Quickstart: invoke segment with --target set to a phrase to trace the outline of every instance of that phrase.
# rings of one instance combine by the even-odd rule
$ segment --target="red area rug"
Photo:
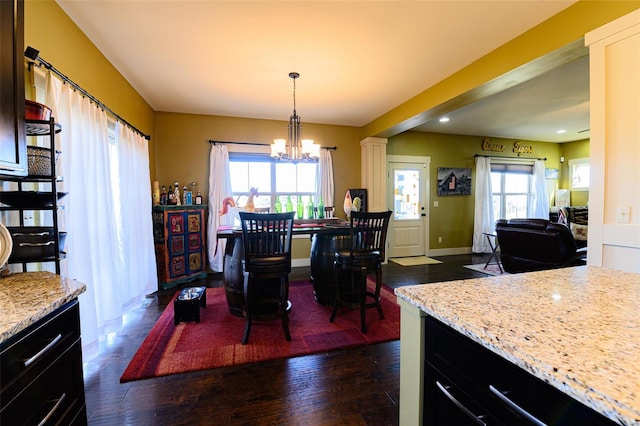
[[[320,305],[314,299],[312,285],[307,281],[295,281],[290,283],[290,297],[293,307],[289,317],[292,342],[285,340],[280,320],[254,321],[248,344],[243,346],[241,342],[246,320],[229,314],[224,288],[207,288],[207,307],[200,311],[201,322],[184,322],[174,325],[173,299],[169,304],[145,339],[119,380],[124,382],[187,372],[304,355],[399,339],[400,329],[400,313],[395,296],[390,288],[382,286],[381,301],[385,319],[380,320],[375,309],[367,310],[367,335],[360,331],[359,310],[351,310],[341,307],[333,324],[328,321],[333,308]]]

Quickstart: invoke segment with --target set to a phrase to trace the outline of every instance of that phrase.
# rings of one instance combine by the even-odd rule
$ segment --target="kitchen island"
[[[547,386],[551,394],[563,396],[602,420],[620,424],[640,424],[640,275],[590,266],[582,266],[529,273],[402,287],[395,290],[401,309],[401,366],[400,425],[422,425],[424,418],[431,419],[431,411],[439,407],[430,400],[431,392],[425,378],[435,374],[448,397],[452,396],[455,384],[444,386],[440,382],[452,377],[473,390],[464,389],[459,393],[463,399],[479,389],[467,373],[485,378],[511,371],[531,377],[535,386]],[[489,418],[494,411],[492,397],[499,392],[482,384],[481,396],[469,398],[471,405],[485,399]],[[502,360],[499,369],[455,364],[466,356],[464,352],[475,355],[469,361],[469,365],[475,362],[475,357],[489,360],[488,365],[496,367],[495,359]],[[443,338],[430,336],[434,326],[446,336],[453,336],[458,341],[453,345]],[[534,391],[529,386],[528,392],[537,398],[542,398],[541,392]],[[560,424],[567,421],[560,418],[542,423]],[[549,404],[542,411],[551,411]]]
[[[85,284],[48,272],[26,272],[11,275],[0,280],[0,424],[60,424],[81,425],[87,423],[82,366],[78,296],[87,289]]]

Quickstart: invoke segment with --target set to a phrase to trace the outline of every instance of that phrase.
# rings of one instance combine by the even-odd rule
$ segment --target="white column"
[[[361,146],[361,187],[367,189],[368,207],[368,211],[376,212],[388,210],[386,195],[387,180],[386,161],[386,152],[387,138],[367,137],[360,142]]]
[[[425,323],[424,319],[425,313],[415,306],[398,297],[397,301],[401,308],[400,353],[400,407],[399,426],[414,426],[423,424],[423,415],[425,360]]]
[[[588,253],[588,264],[619,269],[632,272],[640,272],[640,167],[640,98],[640,9],[622,17],[586,34],[585,43],[590,49],[590,170]]]

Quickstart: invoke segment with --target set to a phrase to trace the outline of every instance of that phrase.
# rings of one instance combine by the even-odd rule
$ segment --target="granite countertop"
[[[640,424],[640,274],[630,273],[590,266],[581,266],[537,272],[403,287],[394,290],[397,296],[499,355],[605,416],[622,424]]]
[[[75,298],[86,290],[86,286],[78,281],[60,276],[49,272],[27,272],[13,274],[7,277],[0,278],[0,343],[2,343],[28,326],[34,323],[56,309]]]

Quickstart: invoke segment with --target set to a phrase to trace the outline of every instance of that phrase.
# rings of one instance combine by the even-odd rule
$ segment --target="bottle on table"
[[[286,208],[286,212],[293,212],[293,204],[290,196],[291,195],[287,196]]]
[[[169,185],[168,195],[168,199],[167,204],[170,205],[175,205],[175,195],[173,189],[171,185]]]
[[[195,198],[195,204],[198,205],[202,205],[203,203],[203,199],[202,195],[200,191],[197,191],[197,194]]]
[[[276,213],[281,213],[282,211],[282,205],[280,201],[280,197],[278,196],[276,196],[275,210]]]
[[[304,217],[304,205],[302,201],[302,196],[298,195],[297,198],[298,198],[296,211],[297,219],[303,219]]]
[[[307,213],[307,218],[310,219],[314,219],[314,205],[312,201],[312,196],[309,196],[309,200],[306,207]]]
[[[319,196],[319,201],[317,206],[318,216],[320,219],[324,218],[324,205],[322,197],[322,195]]]

